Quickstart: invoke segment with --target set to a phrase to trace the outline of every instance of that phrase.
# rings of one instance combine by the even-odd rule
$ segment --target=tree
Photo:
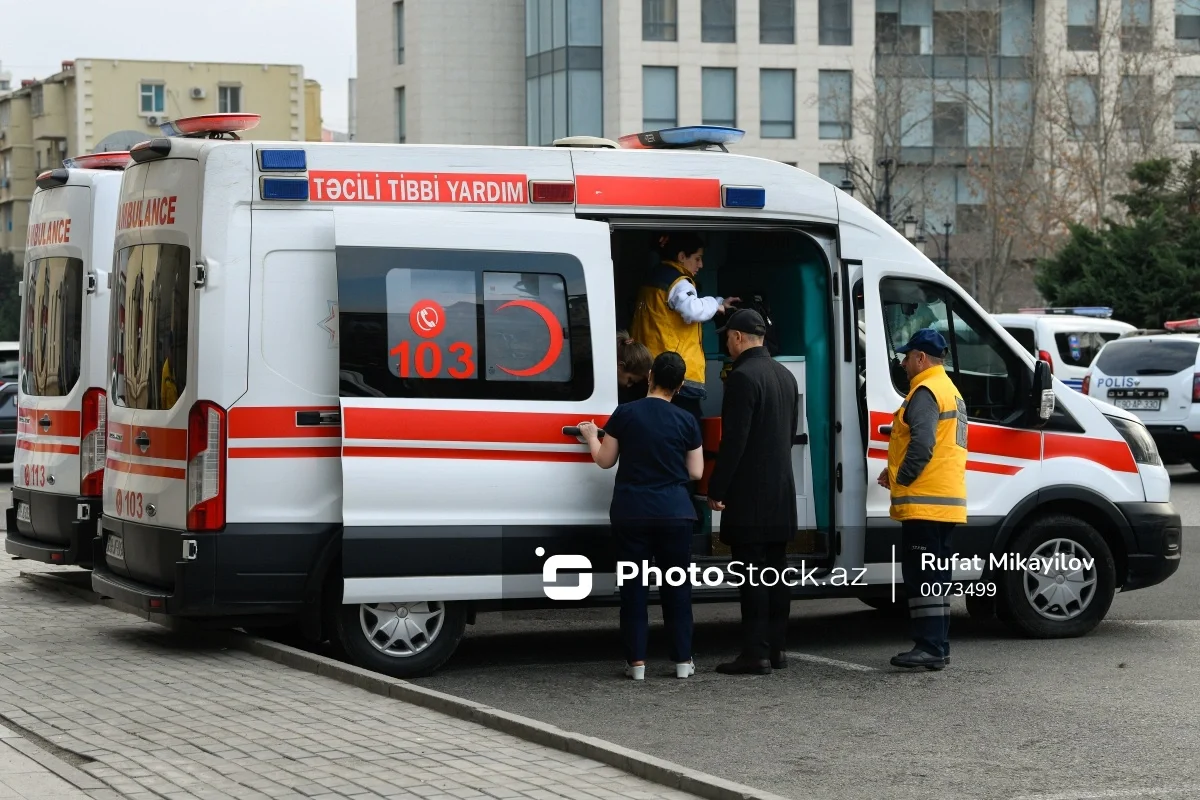
[[[21,315],[21,308],[18,287],[21,276],[16,267],[15,260],[12,253],[7,251],[0,251],[0,340],[7,341],[14,341],[18,340]]]
[[[1183,164],[1166,158],[1136,163],[1125,176],[1132,189],[1113,198],[1125,208],[1125,223],[1106,217],[1101,227],[1095,229],[1072,223],[1066,245],[1052,258],[1041,262],[1036,280],[1039,290],[1051,305],[1105,305],[1114,308],[1114,317],[1142,327],[1157,328],[1166,320],[1195,317],[1200,310],[1200,154],[1193,152]]]

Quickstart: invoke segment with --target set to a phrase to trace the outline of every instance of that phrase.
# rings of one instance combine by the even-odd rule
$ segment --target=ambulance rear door
[[[601,427],[616,405],[615,326],[609,231],[606,223],[575,219],[567,205],[555,213],[339,207],[336,226],[341,384],[345,603],[546,597],[542,577],[545,561],[553,555],[583,556],[596,572],[592,593],[611,592],[615,557],[607,528],[614,473],[594,466],[586,445],[564,429],[592,419]],[[566,577],[562,583],[582,586],[585,580]],[[573,557],[570,567],[588,569]]]

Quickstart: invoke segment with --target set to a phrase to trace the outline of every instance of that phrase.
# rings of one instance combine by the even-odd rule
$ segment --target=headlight
[[[1162,466],[1162,461],[1154,441],[1147,429],[1142,423],[1118,417],[1105,415],[1128,444],[1137,463],[1158,466]]]

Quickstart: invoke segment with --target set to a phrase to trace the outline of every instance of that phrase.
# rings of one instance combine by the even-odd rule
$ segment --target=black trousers
[[[674,566],[686,571],[691,563],[691,540],[694,522],[690,520],[664,520],[645,524],[630,523],[614,525],[618,559],[639,564],[651,560],[664,576],[659,591],[670,657],[674,663],[688,662],[692,657],[693,618],[690,581],[685,581],[679,586],[671,586],[666,579],[666,572]],[[620,628],[627,663],[646,660],[648,633],[648,586],[642,579],[624,582],[621,588]]]
[[[743,562],[741,572],[744,578],[740,591],[743,642],[741,657],[748,659],[760,660],[769,658],[771,653],[782,652],[785,648],[790,609],[790,587],[783,582],[783,571],[787,566],[786,543],[731,544],[732,560]],[[773,585],[763,585],[761,572],[766,567],[775,571],[767,574],[767,582],[774,580]],[[753,586],[750,577],[750,565],[755,566]]]
[[[902,570],[909,611],[911,635],[917,648],[930,654],[944,657],[949,655],[949,640],[950,606],[947,590],[953,575],[947,564],[922,565],[923,556],[947,560],[951,555],[953,523],[918,520],[902,521]]]

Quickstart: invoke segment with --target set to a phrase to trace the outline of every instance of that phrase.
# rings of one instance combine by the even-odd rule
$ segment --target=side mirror
[[[1044,425],[1051,417],[1055,408],[1055,395],[1051,367],[1046,361],[1038,360],[1034,364],[1033,383],[1030,398],[1030,415],[1036,426]]]

